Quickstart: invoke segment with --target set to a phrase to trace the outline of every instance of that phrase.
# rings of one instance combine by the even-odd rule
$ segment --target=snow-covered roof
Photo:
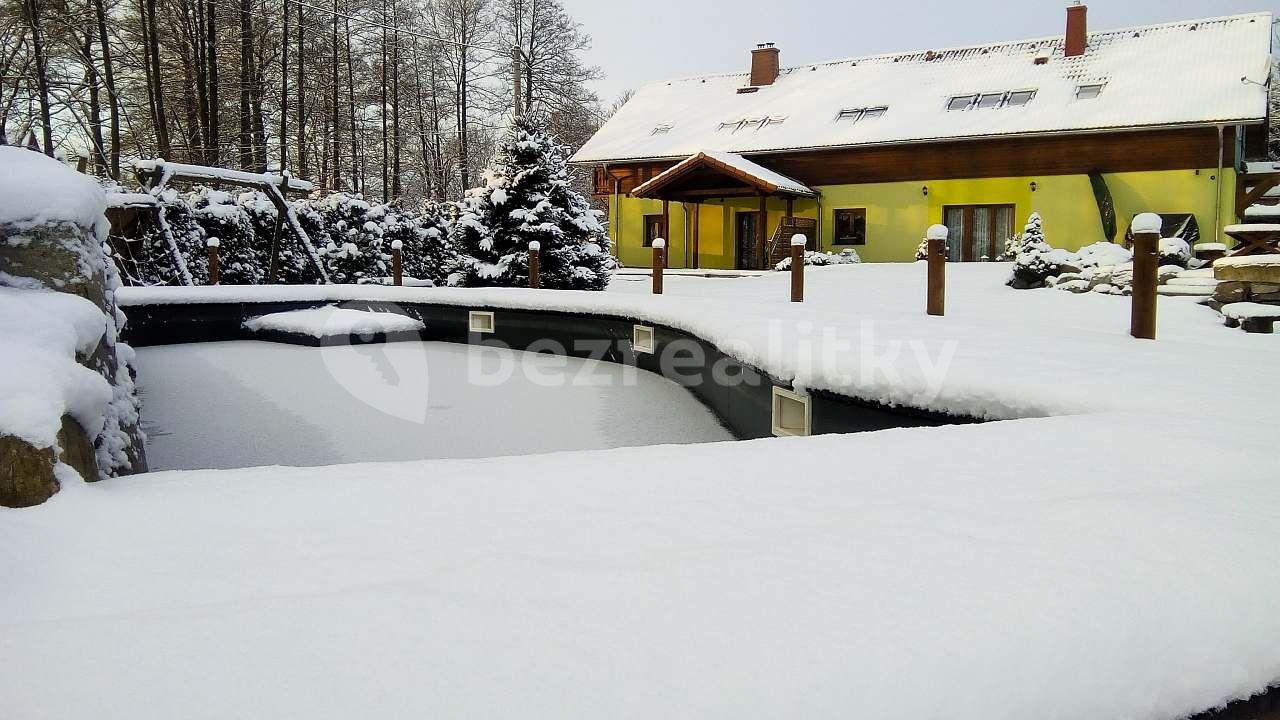
[[[1266,117],[1266,79],[1269,73],[1271,13],[1261,12],[1090,33],[1084,55],[1065,58],[1063,36],[942,50],[928,50],[833,61],[783,69],[775,83],[745,94],[736,91],[750,83],[748,73],[703,76],[652,83],[641,88],[572,158],[576,162],[682,158],[707,149],[743,153],[1017,134],[1085,131],[1111,128],[1257,122]],[[996,107],[948,110],[949,100],[957,96],[1013,93],[1034,90],[1032,95],[1001,100]]]
[[[698,152],[633,190],[632,194],[637,197],[644,197],[650,192],[667,184],[698,166],[709,166],[726,173],[769,193],[780,193],[807,196],[814,196],[816,192],[799,182],[733,153],[711,150]]]

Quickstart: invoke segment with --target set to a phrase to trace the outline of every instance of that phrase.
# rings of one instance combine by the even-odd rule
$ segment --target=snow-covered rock
[[[823,266],[860,263],[861,260],[856,251],[850,248],[837,253],[814,251],[805,251],[804,256],[804,265],[809,266]],[[787,257],[775,265],[774,269],[779,272],[791,269],[791,258]]]

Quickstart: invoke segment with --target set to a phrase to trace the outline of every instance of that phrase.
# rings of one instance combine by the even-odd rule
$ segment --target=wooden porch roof
[[[635,188],[631,193],[632,197],[696,202],[713,198],[770,195],[797,197],[815,197],[818,193],[803,184],[735,154],[715,151],[702,151],[690,157]]]

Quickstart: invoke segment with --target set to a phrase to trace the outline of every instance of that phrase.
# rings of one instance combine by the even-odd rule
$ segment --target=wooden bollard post
[[[540,288],[540,241],[531,241],[528,246],[529,287],[535,289]]]
[[[928,228],[926,235],[927,249],[927,315],[945,316],[945,279],[946,245],[949,232],[947,226],[936,224]]]
[[[403,242],[398,239],[393,241],[391,245],[392,253],[392,277],[394,286],[403,286]]]
[[[1131,335],[1136,338],[1155,339],[1158,277],[1158,247],[1161,236],[1162,224],[1160,216],[1153,213],[1143,213],[1134,218],[1131,226],[1133,237],[1133,268],[1131,310]]]
[[[207,248],[209,285],[216,285],[220,284],[220,271],[219,256],[220,240],[216,237],[209,237],[206,243]]]
[[[652,290],[653,294],[663,294],[663,269],[665,265],[666,253],[666,241],[661,238],[656,238],[652,244],[653,253],[652,262]]]
[[[807,244],[807,236],[798,233],[791,238],[791,302],[803,302],[804,293],[805,248]]]

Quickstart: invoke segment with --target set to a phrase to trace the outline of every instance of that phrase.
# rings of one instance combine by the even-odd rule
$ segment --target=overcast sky
[[[606,102],[649,81],[689,75],[725,72],[746,72],[749,67],[749,51],[757,42],[774,42],[780,47],[782,66],[853,56],[1049,36],[1064,31],[1066,0],[908,0],[868,2],[857,0],[564,0],[565,6],[595,40],[587,60],[603,68],[606,77],[595,88]],[[1272,9],[1270,0],[1100,0],[1089,3],[1089,27],[1093,30]]]

